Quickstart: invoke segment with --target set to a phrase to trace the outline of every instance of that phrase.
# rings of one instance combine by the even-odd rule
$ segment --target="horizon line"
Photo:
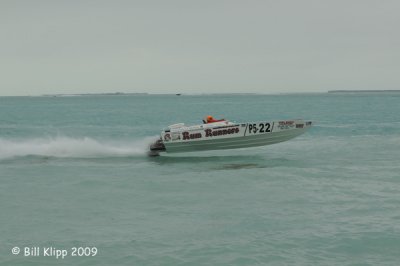
[[[371,93],[400,92],[399,89],[386,89],[382,90],[330,90],[318,92],[310,91],[288,92],[231,92],[209,93],[205,92],[195,93],[173,92],[165,93],[137,92],[119,92],[121,91],[113,92],[109,92],[77,93],[64,93],[28,95],[0,95],[0,97],[47,97],[80,96],[112,96],[135,95],[174,95],[178,96],[187,95],[240,95],[276,95],[299,94],[314,94],[337,93]]]

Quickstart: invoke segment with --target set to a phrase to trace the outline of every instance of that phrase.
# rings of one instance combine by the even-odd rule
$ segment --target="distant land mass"
[[[327,92],[330,93],[400,93],[400,90],[331,90]]]
[[[54,97],[71,96],[102,96],[119,95],[148,95],[148,93],[128,93],[118,92],[115,92],[111,93],[91,93],[73,94],[45,94],[41,96],[50,97]]]
[[[180,96],[185,94],[181,93],[135,93],[115,92],[112,92],[108,93],[83,93],[65,94],[67,93],[59,94],[44,94],[39,96],[44,97],[58,97],[77,96],[113,96],[134,95],[138,96],[149,95],[171,95]],[[259,93],[251,93],[243,92],[245,93],[240,93],[234,92],[236,93],[199,93],[191,94],[189,93],[185,95],[254,95],[261,94]]]

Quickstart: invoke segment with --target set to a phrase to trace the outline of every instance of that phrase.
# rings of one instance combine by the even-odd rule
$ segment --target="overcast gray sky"
[[[400,89],[400,0],[380,0],[284,1],[233,1],[204,0],[192,1],[73,1],[37,1],[0,0],[0,95],[31,95],[67,93],[138,92],[160,93],[247,92],[278,93],[283,92],[321,92],[334,89]]]

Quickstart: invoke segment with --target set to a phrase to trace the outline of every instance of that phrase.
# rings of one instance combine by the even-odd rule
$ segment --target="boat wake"
[[[148,149],[149,144],[153,141],[155,137],[146,137],[140,140],[126,141],[102,141],[87,137],[81,138],[59,137],[52,138],[43,138],[19,140],[9,140],[0,138],[0,160],[11,159],[11,158],[29,156],[41,156],[67,158],[93,158],[116,157],[121,157],[145,155]]]

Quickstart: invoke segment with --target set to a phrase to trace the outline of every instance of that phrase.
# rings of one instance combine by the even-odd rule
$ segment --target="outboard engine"
[[[159,152],[165,152],[166,150],[165,145],[163,143],[162,139],[158,139],[158,140],[150,145],[150,150],[148,154],[150,156],[158,156],[159,154]]]

